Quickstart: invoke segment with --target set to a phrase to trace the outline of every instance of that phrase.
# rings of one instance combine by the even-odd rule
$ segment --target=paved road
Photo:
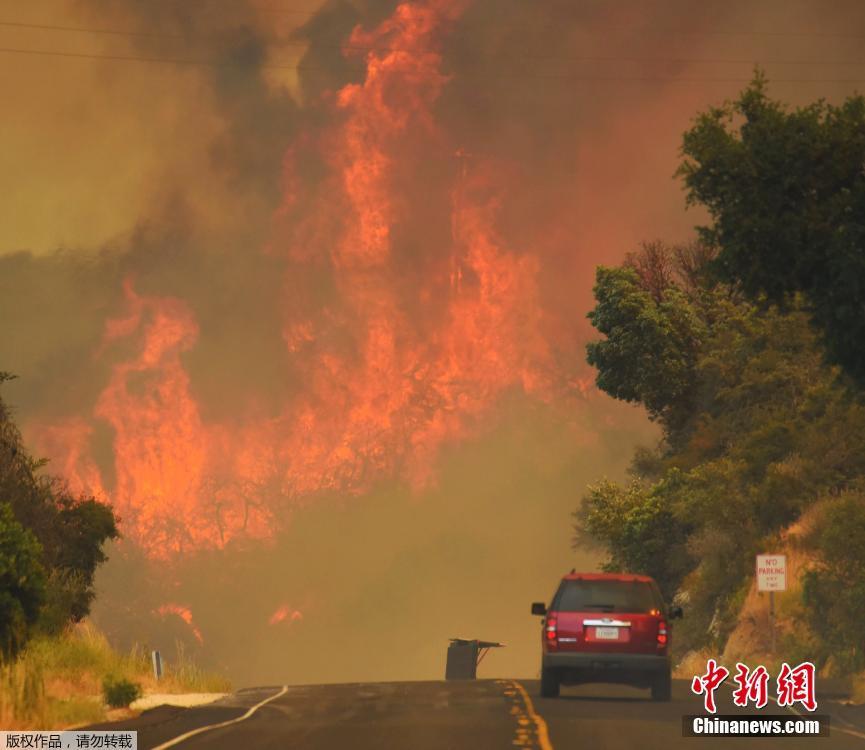
[[[467,682],[378,683],[264,688],[239,692],[217,704],[191,709],[157,708],[134,720],[110,726],[139,730],[139,748],[176,747],[186,750],[259,750],[265,748],[296,748],[300,750],[482,750],[491,749],[592,750],[697,748],[703,750],[733,747],[760,750],[778,746],[789,750],[824,748],[830,750],[865,749],[865,730],[859,729],[859,736],[841,731],[841,726],[855,733],[854,725],[834,722],[830,738],[732,739],[682,738],[682,715],[703,713],[701,699],[691,695],[685,682],[675,682],[673,702],[662,704],[648,701],[647,692],[612,686],[588,686],[564,689],[560,699],[539,699],[537,681],[483,680]],[[732,706],[728,695],[718,694],[719,713],[744,713]],[[173,745],[172,739],[200,730]],[[771,713],[784,713],[776,705]]]

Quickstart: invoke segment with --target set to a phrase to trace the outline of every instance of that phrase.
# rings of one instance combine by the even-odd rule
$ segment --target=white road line
[[[865,739],[865,733],[852,729],[837,726],[837,722],[832,721],[830,725],[830,731],[835,730],[843,732],[849,735],[857,737],[861,739]],[[796,715],[804,718],[808,718],[809,714],[801,712],[792,706],[781,706],[777,699],[772,696],[767,696],[769,700],[773,701],[780,708],[785,708]],[[726,682],[723,684],[733,692],[734,687]],[[840,719],[841,721],[845,721],[840,717],[833,717],[829,714],[830,718]]]
[[[260,708],[288,692],[288,686],[283,686],[279,692],[253,706],[243,715],[237,718],[210,725],[203,726],[185,733],[152,748],[152,750],[164,750],[175,746],[194,736],[198,735],[211,730],[235,724],[243,721],[249,718]]]

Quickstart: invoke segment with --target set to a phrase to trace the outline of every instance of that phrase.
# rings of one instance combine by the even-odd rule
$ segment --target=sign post
[[[776,649],[775,612],[774,595],[776,591],[785,591],[787,587],[787,571],[786,556],[778,554],[761,554],[756,556],[756,568],[757,588],[758,592],[769,591],[769,612],[771,639],[771,651],[774,655]]]
[[[158,681],[162,678],[163,674],[163,665],[161,655],[158,650],[152,650],[152,659],[154,675],[155,679]]]

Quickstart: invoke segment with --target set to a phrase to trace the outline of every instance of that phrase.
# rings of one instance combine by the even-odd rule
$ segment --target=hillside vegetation
[[[708,207],[712,222],[692,245],[679,248],[649,242],[617,268],[598,268],[595,289],[596,305],[589,317],[603,338],[588,345],[588,361],[598,369],[597,386],[616,398],[642,404],[664,430],[660,445],[636,452],[627,484],[601,480],[589,487],[575,518],[576,543],[599,542],[608,550],[608,569],[639,571],[655,576],[668,596],[681,602],[687,615],[677,629],[678,654],[699,649],[722,653],[745,612],[754,619],[754,555],[790,550],[797,562],[792,589],[781,601],[783,625],[776,658],[811,659],[827,672],[850,673],[865,669],[865,406],[862,389],[862,345],[858,334],[865,319],[865,195],[865,106],[859,97],[834,108],[822,102],[793,112],[769,99],[759,76],[737,101],[700,116],[684,138],[682,174],[691,201]],[[768,628],[756,628],[763,652],[768,650]]]
[[[34,635],[55,635],[87,616],[94,596],[93,581],[96,569],[106,558],[103,548],[104,542],[118,537],[116,519],[111,508],[91,497],[76,497],[62,480],[45,472],[45,462],[32,457],[25,447],[10,410],[0,397],[0,658],[7,661],[15,657]],[[0,384],[13,378],[10,374],[0,372]]]
[[[144,693],[216,693],[230,691],[230,684],[225,677],[199,669],[195,664],[181,657],[174,663],[166,664],[164,677],[157,682],[153,675],[149,651],[141,647],[135,647],[125,654],[113,649],[103,635],[87,623],[82,623],[55,636],[36,636],[17,657],[0,667],[0,725],[5,729],[35,728],[40,729],[68,727],[104,721],[113,716],[105,702],[104,685],[106,680],[125,680],[140,687]]]

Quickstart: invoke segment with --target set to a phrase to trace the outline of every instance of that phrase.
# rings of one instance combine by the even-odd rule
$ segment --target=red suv
[[[542,638],[541,696],[556,697],[562,684],[577,684],[591,682],[623,683],[639,687],[650,687],[653,701],[669,701],[671,694],[670,620],[683,616],[680,607],[666,608],[656,582],[648,576],[624,574],[572,573],[563,577],[548,609],[542,602],[532,604],[532,614],[544,616]]]

